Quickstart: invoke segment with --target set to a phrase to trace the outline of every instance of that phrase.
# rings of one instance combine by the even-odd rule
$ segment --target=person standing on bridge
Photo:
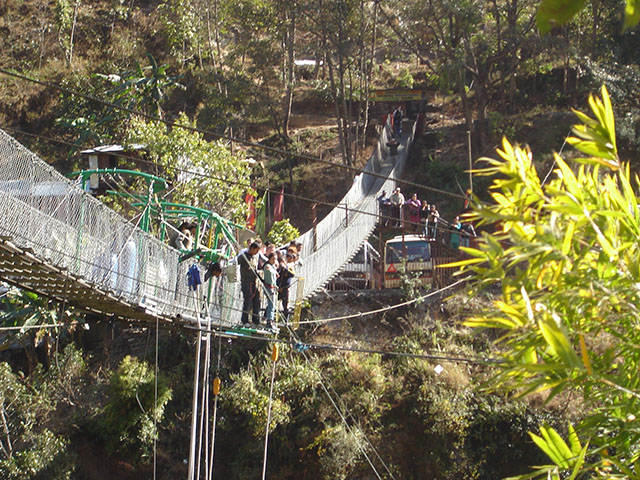
[[[420,226],[420,213],[422,204],[418,197],[416,193],[414,193],[411,198],[406,202],[406,206],[408,211],[408,220],[410,224],[410,231],[417,231]]]
[[[388,217],[390,216],[390,212],[389,212],[391,204],[388,196],[384,189],[381,194],[377,198],[379,210],[380,223],[386,227],[388,223]]]
[[[393,113],[393,120],[394,132],[397,136],[401,136],[402,134],[402,121],[404,116],[402,108],[401,104],[400,106],[399,104]]]
[[[181,251],[190,251],[194,246],[194,241],[196,230],[196,224],[189,222],[183,222],[179,227],[172,246]]]
[[[404,196],[401,192],[400,187],[397,187],[389,198],[392,207],[393,215],[397,220],[393,226],[400,226],[402,219],[402,208],[405,202]]]
[[[273,328],[273,323],[275,319],[275,306],[277,287],[277,280],[279,275],[276,269],[276,265],[277,257],[275,252],[268,253],[267,262],[263,267],[264,271],[264,280],[267,303],[265,317],[268,328]]]
[[[459,216],[456,216],[454,220],[451,224],[452,230],[450,236],[450,242],[452,247],[456,249],[460,247],[461,238],[462,224]]]
[[[260,296],[257,284],[258,277],[257,266],[257,255],[260,249],[260,244],[255,241],[253,241],[248,248],[241,251],[237,258],[237,262],[240,267],[240,273],[241,287],[243,298],[243,302],[241,320],[243,326],[249,325],[249,313],[251,312],[252,316],[252,320],[255,325],[260,325]]]
[[[289,313],[289,290],[295,274],[293,266],[295,261],[294,254],[290,252],[287,252],[285,258],[280,263],[278,274],[279,272],[278,285],[278,298],[282,303],[283,312],[285,321],[288,321]]]
[[[426,236],[429,241],[435,241],[437,233],[437,226],[440,215],[437,209],[435,204],[431,204],[430,207],[427,219],[426,228]]]

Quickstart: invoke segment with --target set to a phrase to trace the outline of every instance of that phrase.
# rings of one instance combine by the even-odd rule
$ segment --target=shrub
[[[408,68],[405,68],[400,71],[399,75],[395,78],[395,83],[398,88],[405,88],[409,89],[413,88],[414,79],[411,73]]]
[[[361,454],[359,444],[365,441],[361,432],[356,428],[351,429],[351,432],[347,430],[343,423],[340,424],[323,429],[322,431],[307,448],[310,449],[317,449],[317,454],[320,460],[323,479],[345,479],[349,477],[352,469],[357,463]]]
[[[224,390],[221,397],[231,410],[244,416],[247,420],[253,435],[259,438],[265,434],[269,393],[269,382],[258,382],[251,371],[245,370],[232,377],[233,383],[230,388]],[[270,431],[274,430],[278,425],[288,423],[290,409],[288,405],[278,398],[272,398]]]
[[[297,238],[300,234],[296,228],[290,224],[289,219],[284,219],[273,223],[271,228],[266,238],[276,245],[283,245],[288,242]]]
[[[113,451],[126,447],[139,448],[143,455],[148,455],[157,434],[154,424],[154,415],[156,421],[160,421],[163,416],[165,406],[172,396],[172,392],[163,376],[158,378],[158,394],[157,403],[154,408],[155,398],[155,376],[153,371],[146,362],[142,362],[134,357],[127,356],[122,361],[117,371],[112,373],[109,388],[109,399],[98,422],[98,433],[103,436],[109,449]]]
[[[26,478],[64,480],[71,478],[74,468],[73,455],[67,451],[67,442],[43,426],[56,406],[55,397],[56,386],[39,368],[34,375],[26,379],[14,374],[7,363],[1,363],[0,368],[0,411],[3,421],[3,427],[0,436],[3,448],[0,453],[0,478],[9,480]]]

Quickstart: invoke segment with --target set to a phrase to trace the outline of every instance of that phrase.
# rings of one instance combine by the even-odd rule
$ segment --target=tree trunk
[[[293,101],[295,76],[294,63],[294,44],[296,24],[296,13],[292,8],[289,12],[289,24],[285,35],[286,41],[287,60],[286,73],[286,92],[284,108],[283,133],[286,138],[289,138],[289,125]]]
[[[211,28],[210,7],[210,2],[207,2],[206,13],[207,38],[207,40],[209,49],[209,53],[211,57],[211,61],[213,69],[216,70],[216,58],[215,54],[213,41]]]
[[[338,130],[338,136],[343,163],[346,163],[345,158],[346,147],[345,146],[345,136],[343,130],[343,124],[342,119],[343,115],[341,111],[339,97],[334,94],[334,105],[336,113],[337,126]],[[333,64],[328,53],[325,55],[325,61],[324,63],[327,67],[329,80],[332,92],[336,92],[336,83],[335,81]]]
[[[487,92],[487,80],[484,75],[480,74],[475,77],[475,93],[477,105],[476,135],[476,143],[479,151],[482,151],[487,143],[487,134],[488,136],[486,121],[486,115],[488,103]]]
[[[369,101],[368,101],[370,90],[371,78],[373,70],[375,66],[375,57],[377,29],[378,2],[374,2],[374,7],[372,25],[372,37],[370,55],[368,61],[365,54],[364,56],[365,60],[365,67],[366,71],[364,93],[365,98],[364,119],[362,146],[364,149],[366,142],[366,133],[368,128],[369,112]]]
[[[351,146],[352,146],[350,126],[351,120],[347,103],[345,76],[347,73],[345,64],[345,60],[343,52],[344,38],[344,32],[342,22],[339,26],[338,49],[338,63],[339,85],[339,99],[341,108],[344,140],[344,150],[343,161],[345,165],[352,165],[352,159],[353,161]]]
[[[69,54],[69,64],[71,65],[73,61],[73,51],[74,39],[75,29],[77,21],[77,15],[80,3],[80,0],[76,0],[74,4],[74,10],[73,15],[72,26],[70,35]]]
[[[475,133],[472,108],[470,102],[470,100],[467,94],[463,76],[460,72],[458,75],[458,92],[463,108],[463,113],[468,132]]]
[[[12,457],[13,450],[11,438],[11,434],[8,423],[4,405],[4,402],[0,402],[0,420],[2,424],[2,431],[4,435],[5,441],[0,440],[0,448],[6,461]]]

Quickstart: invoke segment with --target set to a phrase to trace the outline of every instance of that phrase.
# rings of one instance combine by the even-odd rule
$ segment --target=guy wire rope
[[[153,456],[153,479],[156,480],[157,464],[157,449],[158,429],[157,425],[158,411],[158,380],[159,370],[158,366],[159,344],[159,318],[156,317],[155,361],[154,390],[154,433]]]
[[[360,312],[346,316],[323,319],[319,319],[301,322],[302,323],[326,323],[351,318],[358,318],[363,316],[393,309],[416,302],[434,295],[451,288],[467,280],[466,278],[455,283],[415,299],[386,307],[367,312]],[[97,266],[99,265],[88,262],[83,259],[78,259],[82,262],[92,265]],[[228,309],[240,312],[242,311],[229,306]],[[19,329],[23,327],[5,327],[8,329]],[[188,295],[177,292],[176,295]],[[0,327],[0,331],[4,330]],[[135,276],[130,278],[135,279]],[[25,328],[32,328],[30,327],[24,327]],[[61,325],[60,323],[55,325]]]
[[[379,217],[381,220],[396,221],[396,217],[363,211],[355,207],[348,207],[341,203],[330,202],[281,191],[273,188],[269,188],[261,186],[257,189],[274,194],[278,194],[282,193],[285,197],[334,208],[346,210],[350,212]],[[193,170],[174,167],[176,171],[229,184],[253,188],[251,184],[218,177]],[[15,129],[4,125],[2,128],[17,133],[19,133],[55,143],[64,144],[70,146],[77,146],[75,144]],[[439,193],[463,199],[463,196],[424,185],[415,184],[416,188],[435,191]],[[158,165],[150,160],[130,156],[117,152],[110,153],[119,158],[130,159],[153,165]],[[403,220],[403,224],[407,225],[423,227],[423,223],[418,223],[407,220]],[[453,229],[445,229],[439,226],[436,229],[441,232],[454,232]],[[400,179],[395,179],[396,183],[403,183],[404,181]],[[171,189],[173,190],[181,184],[179,183]],[[442,218],[439,222],[445,222]],[[466,234],[455,231],[457,233]]]
[[[199,479],[201,470],[201,458],[203,450],[203,440],[204,442],[204,448],[205,478],[209,469],[208,464],[209,460],[208,455],[208,424],[209,385],[210,358],[212,334],[208,331],[205,337],[205,354],[204,365],[202,373],[202,383],[200,424],[198,452],[197,471],[196,479]],[[207,329],[211,331],[211,317],[207,313]],[[208,313],[209,309],[207,306],[206,310]],[[200,287],[198,284],[198,291]]]
[[[421,296],[407,301],[383,307],[374,310],[341,316],[321,319],[308,320],[298,322],[301,324],[321,324],[355,318],[360,318],[366,316],[388,311],[416,303],[439,294],[447,290],[458,286],[467,281],[469,277],[461,279],[456,282]]]
[[[266,425],[265,430],[265,435],[264,450],[263,461],[262,480],[265,480],[266,476],[267,461],[268,445],[269,431],[270,425],[274,383],[275,377],[276,365],[278,358],[278,345],[273,343],[271,356],[272,364],[272,370],[271,377],[270,390],[268,404]]]
[[[316,319],[312,320],[300,321],[299,324],[321,324],[363,317],[396,309],[419,302],[426,299],[440,294],[443,292],[458,286],[469,280],[469,277],[465,277],[449,285],[427,293],[419,297],[403,302],[379,308],[379,309],[336,317],[324,318]],[[243,312],[243,310],[228,306],[229,309],[238,312]]]
[[[219,377],[220,373],[221,353],[222,337],[218,336],[218,356],[215,376],[213,382],[214,405],[213,406],[212,430],[211,441],[210,459],[209,470],[207,480],[212,480],[213,476],[215,446],[215,436],[217,424],[217,410],[219,394],[221,385],[221,381]]]
[[[371,176],[383,179],[388,178],[374,172],[366,172],[361,169],[347,165],[331,162],[309,155],[299,154],[249,141],[224,135],[190,126],[177,123],[148,114],[85,94],[63,86],[29,77],[2,67],[0,67],[0,73],[46,87],[81,97],[91,101],[97,102],[106,106],[151,120],[163,123],[168,126],[181,128],[193,132],[211,136],[223,140],[227,140],[274,153],[296,157],[305,160],[326,164],[359,174],[363,173]],[[430,189],[434,191],[459,198],[464,199],[464,196],[456,194],[435,188]],[[410,181],[398,179],[397,182],[403,184],[420,188],[425,187]]]
[[[376,476],[378,480],[382,480],[382,478],[369,457],[358,439],[357,434],[349,424],[341,410],[332,397],[324,383],[324,379],[320,373],[311,363],[305,351],[303,349],[301,352],[307,363],[316,373],[320,381],[320,385],[330,401],[332,405],[350,434],[352,435],[359,449],[367,461]],[[293,338],[298,338],[292,328],[287,324],[287,328]]]
[[[192,414],[191,431],[188,466],[188,480],[195,480],[195,464],[196,434],[198,407],[197,403],[198,401],[199,377],[202,334],[202,328],[198,329],[197,341],[195,365],[194,370],[194,386],[192,404]],[[195,290],[193,296],[198,325],[200,325],[200,314],[198,297]]]
[[[386,464],[386,463],[379,454],[377,450],[370,441],[368,437],[363,433],[363,437],[366,442],[370,447],[378,459],[382,464],[387,473],[392,480],[396,480],[394,476]],[[351,420],[356,424],[356,421],[350,411],[342,400],[341,398],[330,383],[328,383],[328,387],[333,393],[338,403],[342,404],[342,409]],[[292,329],[289,329],[294,338],[300,339]],[[322,383],[323,381],[322,373],[316,369],[318,375]],[[307,360],[308,363],[310,364],[305,351],[301,351]]]

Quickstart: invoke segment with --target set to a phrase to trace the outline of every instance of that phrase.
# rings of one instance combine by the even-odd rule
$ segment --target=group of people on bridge
[[[438,241],[438,231],[443,231],[447,225],[450,235],[450,243],[452,247],[469,246],[469,240],[477,235],[471,223],[463,223],[458,215],[451,223],[442,219],[436,205],[425,200],[421,201],[415,192],[407,201],[402,193],[400,187],[396,187],[390,196],[383,190],[377,199],[379,208],[380,222],[383,226],[395,228],[402,228],[414,233],[421,233],[430,241]]]
[[[301,265],[300,255],[303,245],[298,242],[293,241],[283,248],[277,249],[275,245],[268,241],[263,243],[259,238],[248,240],[247,247],[240,251],[235,258],[230,259],[228,265],[239,265],[240,283],[243,301],[242,307],[241,322],[244,327],[249,326],[249,316],[255,326],[261,325],[262,299],[267,303],[264,312],[264,320],[267,328],[273,328],[276,311],[281,301],[282,307],[282,312],[285,322],[289,316],[289,292],[295,273],[295,267]],[[197,226],[194,222],[183,222],[177,229],[176,234],[171,242],[172,246],[184,253],[183,259],[192,257],[193,251],[199,247],[195,239]],[[219,262],[214,262],[207,265],[204,281],[212,277],[221,277],[223,270]]]
[[[301,243],[293,241],[286,247],[278,250],[271,242],[262,243],[258,238],[249,241],[248,247],[242,250],[235,259],[240,267],[240,280],[243,299],[241,322],[244,327],[249,326],[249,315],[255,327],[261,325],[260,319],[261,305],[261,291],[263,292],[266,302],[266,306],[264,318],[267,328],[274,329],[275,315],[278,302],[282,303],[283,318],[288,322],[289,312],[289,292],[295,273],[295,268],[302,264],[299,257],[302,247]]]

